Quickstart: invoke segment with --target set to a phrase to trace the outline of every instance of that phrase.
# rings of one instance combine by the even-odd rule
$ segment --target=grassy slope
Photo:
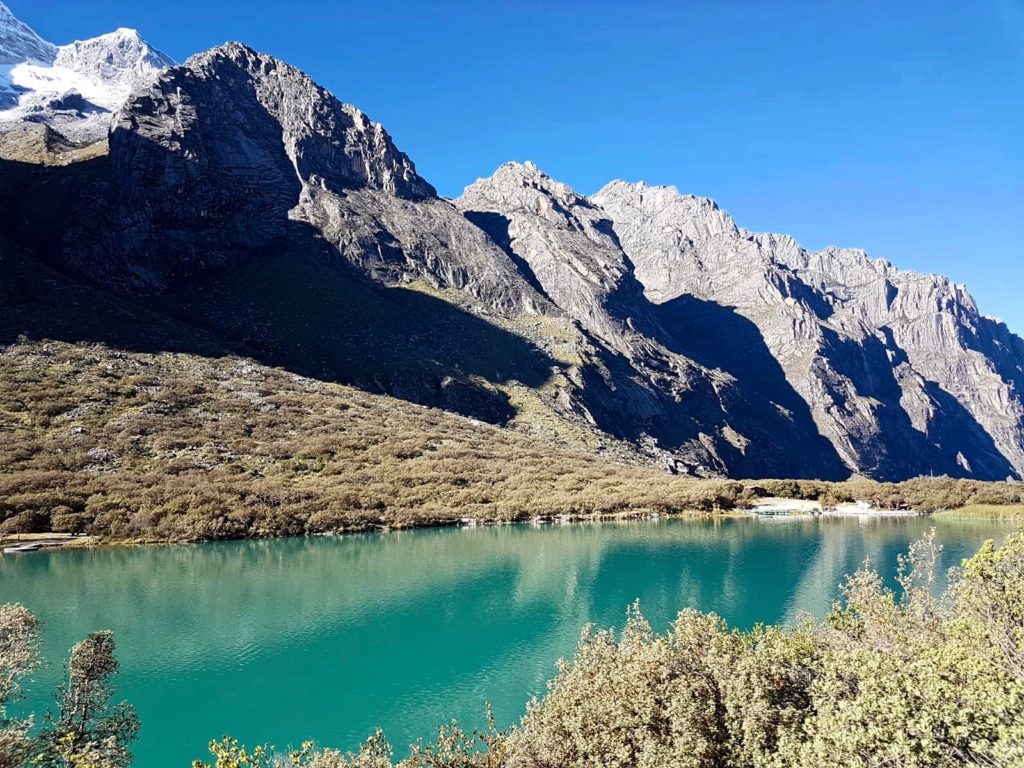
[[[37,514],[36,527],[85,527],[104,536],[190,539],[311,533],[381,525],[410,525],[452,521],[467,517],[512,521],[540,514],[583,514],[649,510],[678,510],[725,503],[727,482],[695,482],[648,469],[607,463],[588,455],[547,448],[514,433],[445,412],[310,379],[234,357],[206,358],[180,353],[126,353],[101,346],[48,342],[15,343],[0,354],[0,421],[6,434],[0,454],[0,515],[24,521]]]
[[[555,445],[466,418],[320,379],[310,361],[343,378],[346,356],[365,356],[401,385],[402,367],[411,365],[410,379],[431,368],[429,350],[448,344],[460,365],[438,364],[437,375],[475,382],[483,396],[506,395],[518,410],[513,426],[526,415],[532,435],[552,412],[540,396],[556,364],[571,365],[569,350],[548,357],[518,337],[469,317],[437,296],[422,294],[415,325],[391,307],[388,292],[368,294],[358,285],[325,285],[304,272],[309,264],[263,274],[269,262],[252,266],[203,297],[181,298],[178,316],[198,315],[201,328],[86,286],[45,267],[10,244],[0,240],[3,279],[0,283],[0,533],[43,530],[87,531],[105,537],[182,540],[315,533],[383,525],[396,526],[451,522],[464,518],[513,521],[539,515],[576,515],[728,509],[764,495],[840,501],[865,497],[881,505],[927,509],[1024,502],[1024,486],[939,480],[887,485],[865,482],[837,484],[808,481],[695,481],[671,476],[654,469],[610,462],[575,447],[591,447],[550,429]],[[315,303],[316,317],[296,308],[295,290],[283,290],[269,278],[283,274],[328,295]],[[290,371],[236,355],[244,330],[278,347],[263,357],[282,361]],[[255,307],[269,327],[253,326]]]

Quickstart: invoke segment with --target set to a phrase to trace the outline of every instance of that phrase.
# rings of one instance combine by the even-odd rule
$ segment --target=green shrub
[[[622,633],[585,628],[572,662],[561,661],[544,697],[531,702],[521,724],[505,733],[465,734],[454,725],[441,729],[436,743],[418,746],[397,764],[379,731],[359,754],[347,755],[306,745],[301,752],[280,756],[267,747],[248,753],[231,740],[210,744],[219,768],[340,768],[344,766],[431,768],[844,768],[991,766],[1015,768],[1024,764],[1024,530],[996,549],[990,541],[966,563],[943,595],[934,594],[939,549],[932,533],[913,545],[900,563],[898,591],[887,589],[878,573],[864,568],[846,580],[842,600],[822,622],[805,620],[790,628],[760,626],[743,633],[714,615],[684,610],[665,634],[655,633],[635,605],[630,609]]]

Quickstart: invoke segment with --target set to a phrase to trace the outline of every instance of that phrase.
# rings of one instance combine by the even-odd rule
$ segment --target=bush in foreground
[[[8,717],[6,706],[20,697],[23,682],[39,664],[38,621],[25,607],[16,604],[0,605],[0,768],[125,768],[132,763],[128,747],[137,735],[139,723],[133,707],[126,703],[111,704],[115,691],[112,680],[118,668],[112,634],[108,631],[94,633],[72,647],[66,667],[66,680],[56,692],[56,712],[48,712],[38,733],[33,733],[34,719]]]
[[[1013,768],[1024,765],[1024,535],[1021,531],[998,549],[989,542],[965,564],[942,595],[933,595],[938,549],[933,534],[914,544],[900,565],[898,591],[887,589],[878,573],[865,567],[845,582],[842,601],[823,622],[805,621],[790,629],[760,626],[748,632],[729,629],[718,616],[684,610],[665,634],[656,634],[634,605],[622,632],[585,630],[572,663],[562,662],[544,697],[531,703],[519,727],[470,737],[453,725],[440,730],[437,744],[416,746],[408,757],[395,765],[391,749],[378,732],[357,754],[315,749],[311,745],[285,756],[264,747],[250,754],[231,739],[211,744],[215,768],[340,768],[347,765],[362,768],[561,768],[599,766],[606,768],[804,768],[992,766]],[[198,760],[194,768],[211,768]]]

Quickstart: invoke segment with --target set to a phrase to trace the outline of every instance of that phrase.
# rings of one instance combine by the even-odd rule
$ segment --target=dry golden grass
[[[691,481],[648,468],[611,464],[589,455],[546,447],[512,432],[441,411],[306,378],[237,358],[209,359],[190,355],[126,353],[95,345],[38,342],[15,345],[0,355],[0,531],[82,531],[113,538],[202,539],[305,534],[371,527],[451,523],[461,519],[520,520],[539,515],[580,515],[711,510],[732,506],[743,486],[727,481]]]
[[[847,482],[695,480],[673,476],[652,468],[613,463],[588,453],[549,446],[514,431],[348,387],[311,379],[235,357],[209,358],[189,354],[124,352],[101,345],[46,341],[17,343],[0,351],[0,534],[52,531],[90,534],[111,539],[192,540],[311,534],[370,528],[454,523],[466,518],[487,521],[517,521],[539,516],[578,516],[728,511],[767,496],[820,500],[825,505],[864,498],[879,507],[929,511],[978,505],[1024,504],[1024,485],[938,478],[889,485],[860,480]]]

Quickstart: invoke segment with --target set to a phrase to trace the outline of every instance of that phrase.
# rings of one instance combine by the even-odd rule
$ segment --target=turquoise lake
[[[801,611],[822,616],[837,596],[840,579],[870,557],[891,579],[899,552],[933,525],[945,548],[943,567],[957,565],[987,538],[1003,539],[1013,526],[973,520],[819,518],[797,520],[713,519],[423,530],[337,537],[0,556],[0,602],[22,602],[41,618],[47,667],[35,676],[25,706],[43,709],[60,677],[62,661],[71,645],[93,630],[114,629],[121,666],[119,694],[136,706],[144,728],[133,749],[138,767],[183,767],[207,755],[205,743],[228,733],[246,742],[268,741],[282,748],[311,737],[327,747],[354,748],[379,725],[401,755],[406,745],[454,717],[467,727],[483,726],[486,700],[502,727],[518,719],[531,695],[541,694],[558,658],[571,655],[583,625],[621,626],[627,606],[638,598],[647,617],[661,630],[682,607],[715,611],[737,626],[792,621]]]

